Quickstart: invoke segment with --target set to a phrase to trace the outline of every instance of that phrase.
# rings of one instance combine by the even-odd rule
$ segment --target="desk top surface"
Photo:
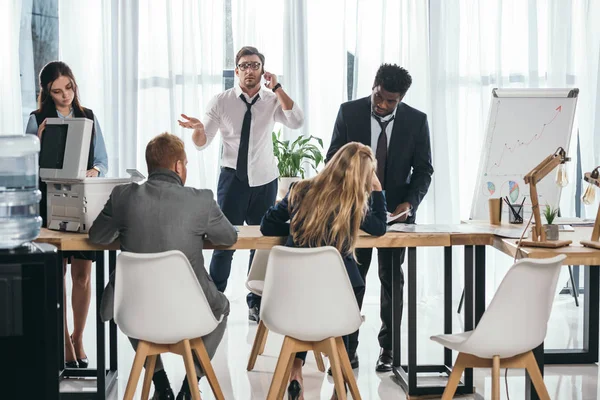
[[[468,245],[490,245],[510,256],[514,256],[517,251],[517,240],[503,238],[487,233],[407,233],[389,232],[385,235],[380,237],[374,237],[361,232],[356,246],[361,248],[384,247],[436,247]],[[575,227],[575,232],[560,232],[560,238],[574,242],[570,246],[556,249],[538,248],[520,248],[518,258],[548,258],[560,254],[567,254],[565,264],[574,265],[600,265],[600,250],[583,247],[579,242],[591,238],[592,227]],[[71,250],[120,250],[118,241],[105,246],[91,243],[87,234],[54,231],[43,228],[36,242],[49,243],[64,251]],[[239,226],[238,240],[232,247],[216,247],[208,241],[204,242],[204,249],[268,249],[276,245],[282,245],[286,239],[282,237],[268,237],[261,234],[258,226]]]

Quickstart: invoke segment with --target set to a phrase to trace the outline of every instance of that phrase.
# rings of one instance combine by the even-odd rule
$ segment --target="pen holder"
[[[510,224],[522,224],[523,222],[523,206],[520,204],[511,204],[508,211],[508,219]]]

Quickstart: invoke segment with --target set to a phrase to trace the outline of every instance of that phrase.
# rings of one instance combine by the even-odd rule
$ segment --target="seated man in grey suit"
[[[202,250],[205,237],[216,245],[230,246],[237,241],[237,232],[218,207],[211,191],[184,187],[187,171],[187,159],[183,142],[176,136],[164,132],[150,141],[146,148],[146,159],[149,175],[148,181],[140,185],[133,183],[115,187],[103,210],[94,222],[89,232],[90,241],[99,244],[108,244],[119,238],[122,250],[137,253],[154,253],[172,250],[180,250],[186,255],[195,272],[196,276],[217,319],[224,315],[223,320],[213,332],[203,338],[208,354],[212,358],[223,336],[229,312],[229,302],[223,293],[219,292],[205,270]],[[158,357],[153,378],[155,389],[154,399],[175,399],[161,361]],[[111,276],[102,300],[102,318],[105,322],[113,318],[113,288],[114,276]],[[177,400],[191,399],[190,388],[185,378]],[[198,378],[204,375],[196,362]],[[138,340],[129,338],[135,349]]]

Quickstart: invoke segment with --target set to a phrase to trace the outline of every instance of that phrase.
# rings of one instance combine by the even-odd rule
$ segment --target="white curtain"
[[[19,46],[21,11],[21,1],[17,0],[4,0],[0,9],[0,49],[0,89],[0,135],[21,135],[24,131],[23,126],[21,104],[21,95],[19,61]]]
[[[484,5],[477,1],[459,0],[449,1],[431,0],[431,62],[432,130],[434,138],[434,166],[437,166],[433,184],[434,192],[428,201],[435,201],[436,221],[448,220],[447,215],[454,222],[468,217],[484,133],[491,90],[495,87],[580,87],[576,122],[581,142],[582,169],[587,172],[598,159],[595,109],[597,103],[598,45],[597,11],[586,2],[497,0],[488,2]],[[563,189],[561,199],[562,216],[574,216],[577,160],[577,131],[575,129],[569,151],[573,161],[567,165],[571,184]],[[493,293],[512,261],[488,250],[488,293]]]
[[[82,103],[95,111],[106,138],[109,157],[110,175],[125,176],[125,168],[136,168],[146,174],[145,147],[151,138],[165,131],[178,135],[185,141],[188,158],[188,186],[216,189],[219,152],[218,145],[200,152],[196,151],[191,140],[191,131],[180,128],[176,122],[181,113],[202,118],[208,100],[223,89],[224,36],[223,31],[223,6],[221,1],[184,1],[178,2],[141,0],[124,2],[109,0],[82,3],[74,0],[61,0],[59,4],[60,24],[60,58],[71,66],[78,81]]]

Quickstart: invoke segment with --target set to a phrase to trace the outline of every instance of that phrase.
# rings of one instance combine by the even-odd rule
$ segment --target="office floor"
[[[226,399],[246,400],[266,398],[283,337],[275,334],[269,336],[264,355],[259,356],[254,371],[246,372],[247,360],[258,324],[247,321],[246,292],[244,285],[247,265],[247,251],[238,251],[235,255],[229,286],[226,293],[231,303],[231,311],[227,332],[212,362]],[[360,367],[356,372],[360,391],[363,399],[379,399],[402,400],[407,397],[389,374],[376,373],[374,369],[379,350],[377,335],[379,327],[379,284],[368,286],[363,311],[366,319],[361,330],[359,350]],[[545,381],[552,399],[591,400],[600,398],[598,391],[598,366],[594,365],[546,366]],[[580,295],[580,308],[576,307],[571,295],[559,295],[555,302],[546,342],[548,348],[581,347],[582,335],[583,295]],[[441,299],[418,305],[419,322],[418,363],[442,363],[442,347],[430,341],[429,336],[442,332],[442,303]],[[329,399],[333,390],[333,380],[317,370],[313,357],[309,354],[304,370],[305,399]],[[116,389],[109,394],[108,399],[121,399],[126,385],[134,354],[127,339],[119,331],[119,378]],[[167,355],[164,359],[165,367],[176,394],[186,373],[180,356]],[[92,301],[84,341],[92,367],[96,366],[95,340],[94,295]],[[512,369],[508,374],[510,400],[524,399],[524,372]],[[475,370],[475,384],[477,393],[487,399],[491,398],[490,371]],[[81,380],[68,380],[61,384],[61,391],[88,391],[92,383]],[[199,384],[203,399],[214,399],[208,383],[203,378]],[[367,281],[377,282],[376,268],[371,268]],[[462,326],[462,315],[455,313],[454,327]],[[502,371],[502,398],[506,399],[504,380],[504,371]],[[430,382],[443,381],[440,377],[433,376],[425,378]],[[406,344],[406,328],[403,324],[403,349]],[[138,400],[141,390],[141,382],[136,396]],[[465,396],[461,399],[473,399],[475,396]],[[67,281],[68,291],[72,285]],[[210,260],[208,252],[205,259]]]

